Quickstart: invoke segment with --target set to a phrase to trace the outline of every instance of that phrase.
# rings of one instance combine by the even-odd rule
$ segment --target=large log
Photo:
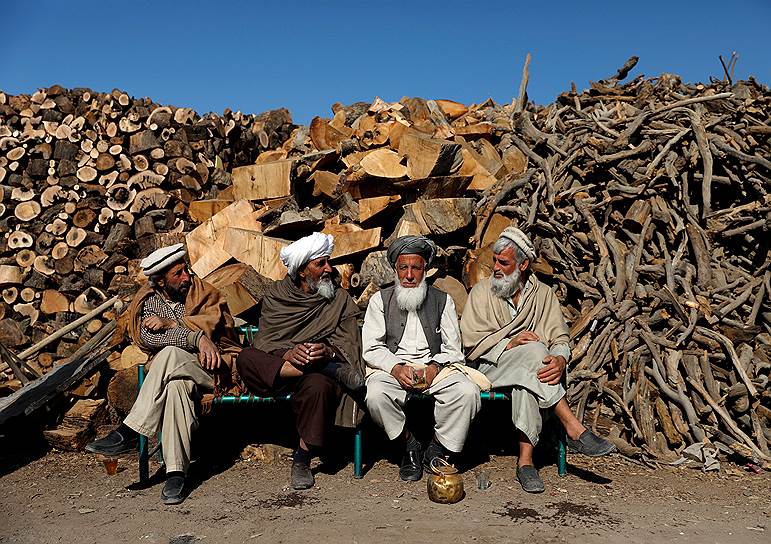
[[[253,307],[261,301],[267,287],[271,284],[272,280],[259,274],[248,264],[238,263],[222,267],[208,275],[205,280],[218,288],[225,298],[232,315],[237,316]]]
[[[398,148],[399,154],[407,158],[407,174],[410,179],[421,179],[433,176],[442,176],[456,173],[461,166],[463,159],[460,145],[449,141],[428,138],[416,131],[408,131],[401,136]]]
[[[294,160],[283,160],[273,162],[236,168],[233,172],[233,193],[236,200],[244,199],[249,200],[263,200],[291,195],[291,177]]]
[[[192,269],[199,277],[205,277],[235,256],[224,248],[226,233],[231,227],[257,231],[261,231],[261,225],[256,219],[258,212],[255,212],[253,205],[246,200],[238,200],[225,208],[197,227],[187,235],[186,240],[188,254]]]

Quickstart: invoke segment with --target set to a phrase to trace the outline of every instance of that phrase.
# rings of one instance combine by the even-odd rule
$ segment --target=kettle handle
[[[438,476],[446,476],[440,471],[435,463],[440,463],[444,466],[452,466],[450,463],[439,457],[434,457],[430,462],[430,467],[432,471]]]

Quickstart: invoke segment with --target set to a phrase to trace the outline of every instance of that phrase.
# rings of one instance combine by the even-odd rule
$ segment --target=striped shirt
[[[182,321],[185,314],[185,303],[166,301],[158,294],[152,294],[146,299],[142,308],[140,332],[140,338],[143,345],[150,350],[159,351],[165,347],[172,346],[191,351],[196,349],[200,333],[183,326]],[[156,316],[166,319],[171,319],[177,322],[178,326],[166,330],[152,331],[144,326],[144,320],[151,316]]]

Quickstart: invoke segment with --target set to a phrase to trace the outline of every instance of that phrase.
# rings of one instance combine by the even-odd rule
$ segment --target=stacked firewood
[[[201,117],[190,109],[158,106],[147,99],[134,99],[119,91],[101,95],[85,89],[68,90],[55,86],[30,95],[8,96],[0,92],[0,233],[0,342],[15,349],[39,341],[73,320],[93,310],[113,294],[126,295],[135,291],[133,260],[189,229],[188,203],[231,185],[228,171],[233,165],[252,163],[261,150],[279,146],[288,138],[293,126],[287,110],[272,111],[257,117],[227,111],[223,116]],[[101,314],[88,322],[84,331],[76,331],[37,355],[30,365],[44,372],[55,361],[72,354],[80,342],[101,329],[106,320]]]
[[[610,435],[624,453],[671,461],[686,445],[707,440],[721,443],[745,459],[768,463],[771,417],[768,381],[771,368],[771,257],[768,232],[771,221],[771,108],[771,93],[756,81],[687,85],[671,75],[621,84],[633,63],[581,93],[573,89],[543,108],[527,104],[524,87],[513,104],[499,105],[490,100],[469,106],[446,100],[405,99],[333,106],[332,118],[314,118],[309,126],[294,126],[285,110],[254,117],[231,112],[200,118],[190,110],[159,106],[115,92],[106,94],[51,88],[30,96],[0,97],[0,181],[3,193],[0,223],[8,232],[0,259],[5,318],[0,322],[0,341],[20,350],[115,294],[128,297],[135,287],[137,258],[160,244],[185,237],[193,270],[222,289],[234,313],[252,319],[265,283],[285,274],[277,256],[282,246],[315,230],[335,234],[334,262],[344,286],[363,308],[372,294],[394,278],[382,251],[396,236],[421,233],[431,236],[442,248],[430,281],[451,293],[462,312],[467,289],[490,272],[492,242],[512,222],[529,232],[540,252],[534,270],[557,291],[570,324],[574,349],[569,371],[569,398],[584,421]],[[62,338],[56,353],[36,351],[31,362],[45,371],[45,361],[68,356],[112,315],[92,319],[75,339]]]

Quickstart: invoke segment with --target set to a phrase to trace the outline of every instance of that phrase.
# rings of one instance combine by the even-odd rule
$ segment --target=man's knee
[[[186,397],[190,397],[192,390],[192,382],[187,380],[177,379],[171,379],[166,385],[167,395],[171,395],[182,398]]]
[[[265,353],[254,348],[246,348],[241,350],[236,359],[235,363],[239,373],[244,374],[242,370],[257,363]]]
[[[150,370],[151,370],[160,366],[158,363],[162,361],[168,367],[172,367],[176,364],[182,363],[188,360],[189,358],[195,356],[191,352],[175,346],[166,346],[159,351],[153,356]]]
[[[456,381],[450,388],[454,402],[458,402],[464,405],[474,405],[481,404],[479,390],[476,384],[467,379]]]
[[[367,381],[367,385],[365,401],[368,407],[379,406],[392,403],[394,395],[393,394],[394,389],[387,381],[379,379],[371,379]]]
[[[168,356],[172,355],[181,356],[189,356],[190,352],[176,346],[166,346],[159,351],[156,356]]]
[[[547,346],[541,342],[529,342],[518,347],[518,351],[524,356],[529,357],[535,358],[533,359],[543,360],[549,353]]]

